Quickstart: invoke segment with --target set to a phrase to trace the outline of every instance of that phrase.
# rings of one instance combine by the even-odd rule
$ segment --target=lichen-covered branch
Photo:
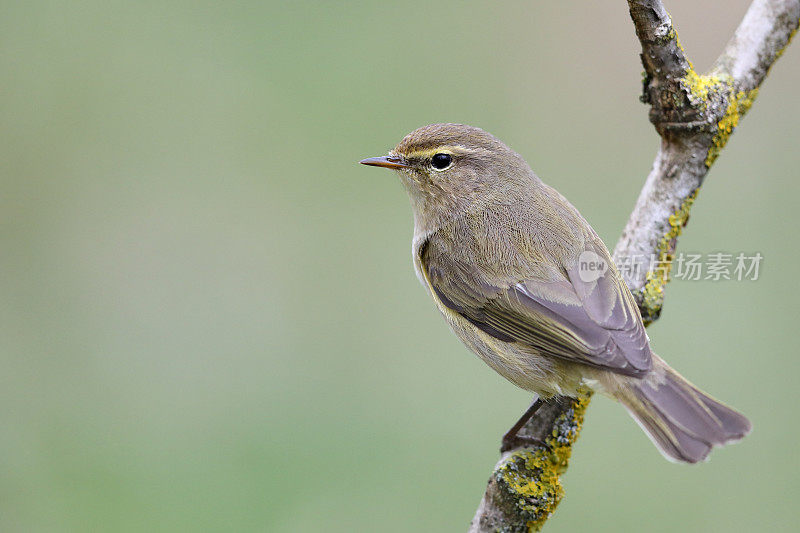
[[[775,60],[780,56],[797,30],[800,5],[796,0],[760,0],[752,3],[739,26],[712,70],[729,77],[733,80],[735,90],[747,92],[756,89],[761,84]]]
[[[519,434],[541,440],[546,445],[514,450],[503,454],[490,477],[487,488],[471,525],[470,532],[498,532],[509,533],[538,531],[556,508],[564,493],[559,477],[566,469],[573,444],[578,436],[591,395],[591,391],[586,391],[578,398],[559,397],[541,406],[535,416]]]
[[[697,74],[682,47],[669,15],[660,0],[628,0],[630,14],[642,47],[644,74],[642,101],[650,106],[650,119],[662,140],[650,172],[614,252],[618,264],[637,258],[652,258],[645,269],[626,268],[622,270],[639,306],[646,325],[659,318],[676,245],[706,175],[743,115],[749,110],[769,69],[789,43],[800,23],[800,0],[754,0],[733,37],[709,73]],[[515,532],[538,531],[559,503],[563,490],[559,477],[566,469],[572,446],[578,436],[591,393],[587,390],[577,398],[560,397],[545,404],[520,432],[545,444],[503,453],[490,478],[487,489],[471,524],[470,532]]]
[[[769,68],[788,44],[800,21],[800,0],[755,0],[725,50],[709,73],[698,74],[686,57],[668,15],[659,0],[629,0],[629,8],[643,47],[642,61],[645,71],[642,100],[651,106],[650,119],[663,140],[654,164],[615,251],[615,258],[619,264],[633,257],[651,257],[655,260],[645,269],[624,269],[626,279],[636,298],[646,324],[657,319],[663,305],[664,291],[677,241],[706,174],[742,117],[749,109]],[[678,58],[673,61],[678,67],[666,69],[661,65],[666,61],[653,59],[674,52]],[[651,35],[665,33],[664,38],[652,40]],[[654,24],[662,30],[653,30]]]

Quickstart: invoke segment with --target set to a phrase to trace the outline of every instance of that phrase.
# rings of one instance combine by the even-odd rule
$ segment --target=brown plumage
[[[751,430],[748,419],[692,386],[651,351],[637,306],[602,241],[574,207],[556,191],[542,182],[519,155],[482,129],[459,124],[435,124],[418,129],[406,136],[388,156],[366,160],[361,163],[395,168],[410,196],[415,220],[413,251],[416,271],[456,335],[486,363],[510,381],[545,398],[555,395],[574,395],[580,386],[589,386],[621,401],[668,459],[692,463],[705,459],[712,448],[741,438]],[[599,277],[584,270],[586,257],[606,267]]]

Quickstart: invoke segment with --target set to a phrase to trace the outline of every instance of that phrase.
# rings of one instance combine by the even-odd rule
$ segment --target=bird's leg
[[[520,418],[506,433],[503,437],[501,443],[501,454],[515,448],[529,446],[542,446],[547,447],[547,444],[541,440],[530,436],[518,435],[518,433],[532,418],[544,402],[537,396],[526,411]]]

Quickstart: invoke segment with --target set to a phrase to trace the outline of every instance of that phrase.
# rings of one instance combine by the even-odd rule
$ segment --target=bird
[[[503,439],[503,451],[520,445],[516,432],[543,402],[562,396],[577,396],[583,386],[620,402],[666,458],[674,462],[695,463],[705,460],[713,448],[740,440],[752,430],[748,418],[689,383],[652,350],[638,306],[603,241],[571,203],[541,180],[521,156],[483,129],[463,124],[441,123],[422,127],[406,135],[387,155],[360,160],[361,164],[395,170],[408,194],[414,217],[412,250],[415,272],[456,336],[473,352],[506,380],[536,395],[536,401]]]

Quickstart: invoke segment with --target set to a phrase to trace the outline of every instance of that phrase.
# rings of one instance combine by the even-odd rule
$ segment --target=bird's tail
[[[654,369],[644,378],[628,378],[613,394],[627,409],[667,459],[678,462],[695,463],[706,459],[712,449],[741,439],[751,431],[751,424],[745,416],[707,395],[686,380],[654,354]]]

